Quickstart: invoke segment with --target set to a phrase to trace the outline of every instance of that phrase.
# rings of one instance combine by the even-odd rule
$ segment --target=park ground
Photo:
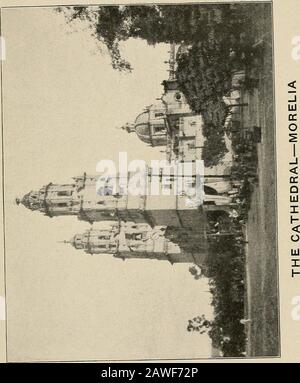
[[[253,191],[246,229],[246,299],[245,315],[250,321],[246,324],[247,346],[246,355],[250,357],[259,356],[278,356],[280,351],[279,314],[278,277],[277,230],[276,174],[275,121],[275,116],[273,90],[274,84],[273,75],[272,18],[263,11],[256,21],[255,26],[257,43],[263,47],[263,60],[261,69],[259,73],[259,81],[258,88],[251,94],[245,94],[243,101],[249,104],[244,111],[243,124],[261,127],[261,142],[257,144],[258,160],[257,172],[258,176],[258,182]]]

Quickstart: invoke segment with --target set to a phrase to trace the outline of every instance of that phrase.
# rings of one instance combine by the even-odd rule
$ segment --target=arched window
[[[206,185],[204,185],[204,190],[205,194],[212,195],[217,195],[218,193],[215,189]]]

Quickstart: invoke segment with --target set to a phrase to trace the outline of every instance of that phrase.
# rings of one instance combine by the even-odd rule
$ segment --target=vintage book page
[[[180,360],[204,361],[235,360],[284,362],[300,360],[300,261],[298,108],[300,80],[300,3],[296,0],[209,2],[203,1],[127,2],[115,3],[91,1],[74,5],[71,1],[1,1],[0,18],[1,100],[1,231],[0,312],[1,360],[6,362]]]

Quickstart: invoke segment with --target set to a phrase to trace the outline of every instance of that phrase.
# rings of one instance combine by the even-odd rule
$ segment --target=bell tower
[[[115,257],[125,260],[130,258],[135,259],[153,259],[169,261],[171,264],[176,263],[197,263],[202,262],[206,255],[206,250],[200,255],[198,251],[195,257],[192,252],[182,251],[179,246],[164,236],[166,228],[162,227],[156,227],[152,228],[146,224],[136,224],[132,222],[123,223],[119,223],[107,224],[106,229],[90,229],[82,234],[76,234],[71,240],[66,242],[71,244],[75,248],[83,251],[88,254],[94,255],[105,254],[111,254]]]
[[[39,211],[50,217],[69,215],[75,215],[80,219],[91,223],[99,221],[132,221],[136,223],[147,223],[153,226],[194,227],[201,224],[205,218],[204,212],[208,206],[214,206],[216,210],[223,210],[231,203],[232,198],[228,192],[231,187],[231,181],[224,177],[224,180],[219,178],[214,184],[214,178],[208,178],[198,173],[195,163],[192,163],[193,168],[189,177],[178,178],[174,172],[166,176],[152,169],[145,169],[145,178],[147,185],[147,190],[133,193],[129,190],[129,183],[123,187],[121,181],[121,175],[117,174],[99,182],[99,176],[92,176],[85,174],[78,177],[73,177],[73,182],[68,184],[54,184],[50,183],[37,191],[32,191],[24,196],[20,202],[29,209]],[[177,182],[184,178],[185,188],[184,192],[177,193]],[[198,180],[200,184],[199,196],[190,197],[197,188]],[[128,173],[126,179],[130,179],[133,173]]]
[[[118,241],[119,227],[117,223],[115,224],[108,224],[105,229],[97,229],[99,230],[90,229],[81,234],[75,234],[70,241],[65,241],[66,243],[70,243],[75,249],[82,250],[89,254],[99,254],[103,253],[108,254],[115,254],[118,250]]]
[[[77,211],[76,205],[79,205],[80,201],[76,199],[76,188],[75,184],[55,184],[49,183],[40,189],[36,191],[32,191],[26,194],[21,200],[17,200],[17,202],[22,204],[29,209],[33,211],[37,210],[41,212],[50,217],[57,215],[68,215],[77,214],[76,209]]]

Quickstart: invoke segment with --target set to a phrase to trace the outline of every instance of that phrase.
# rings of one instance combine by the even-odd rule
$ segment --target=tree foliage
[[[209,12],[207,5],[141,5],[126,6],[122,5],[112,6],[101,6],[61,7],[57,8],[58,12],[64,13],[68,22],[73,22],[77,20],[84,21],[89,25],[92,34],[95,38],[106,46],[111,57],[113,68],[121,70],[131,70],[130,64],[122,58],[120,51],[120,42],[133,38],[139,38],[147,41],[148,44],[153,45],[159,43],[180,43],[191,44],[205,38],[208,30],[208,25],[207,21],[203,20],[203,12]],[[222,11],[229,7],[227,5],[223,5]]]
[[[223,96],[230,92],[232,71],[250,65],[255,51],[249,31],[253,22],[253,14],[261,9],[258,5],[250,4],[241,4],[237,6],[230,4],[161,5],[152,5],[114,6],[105,6],[59,7],[59,11],[64,13],[69,22],[84,21],[88,24],[92,34],[98,41],[105,45],[111,57],[112,67],[121,71],[132,71],[131,64],[122,57],[120,49],[120,43],[131,38],[137,38],[145,40],[149,44],[154,45],[158,43],[175,43],[188,47],[176,56],[177,64],[176,76],[180,89],[184,94],[193,111],[203,115],[205,125],[212,129],[203,130],[206,138],[203,153],[203,158],[205,165],[210,167],[218,164],[222,159],[227,151],[224,139],[224,125],[228,110],[223,100]]]
[[[196,331],[200,333],[198,334],[202,334],[206,333],[211,326],[212,324],[212,322],[207,320],[204,315],[199,316],[193,318],[193,319],[188,321],[188,324],[187,329],[189,332],[194,331]]]
[[[198,265],[194,265],[189,268],[189,272],[193,275],[194,279],[198,280],[204,277],[203,271],[201,269]]]
[[[224,356],[243,356],[245,349],[246,338],[243,325],[239,322],[244,316],[244,296],[245,292],[244,281],[245,274],[244,265],[245,259],[243,238],[241,234],[240,235],[219,237],[215,236],[213,241],[210,241],[209,248],[209,255],[207,258],[207,275],[209,279],[210,291],[212,295],[212,304],[214,308],[214,319],[208,322],[203,315],[189,320],[187,328],[188,331],[196,331],[201,334],[205,332],[211,337],[213,347],[218,348]],[[232,227],[231,230],[236,230],[236,227]],[[231,224],[228,221],[227,226]]]

